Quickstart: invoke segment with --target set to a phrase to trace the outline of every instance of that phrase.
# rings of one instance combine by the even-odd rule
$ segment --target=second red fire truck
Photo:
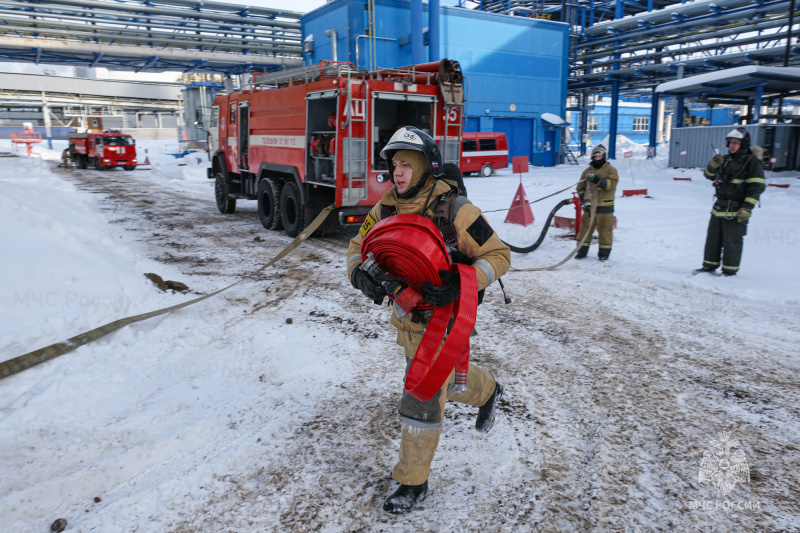
[[[129,171],[134,170],[137,164],[135,140],[129,135],[116,131],[73,133],[69,134],[69,157],[78,168],[84,169],[90,166],[98,170],[121,167]]]
[[[439,143],[445,162],[459,163],[464,96],[461,71],[457,62],[444,59],[438,62],[371,72],[355,71],[350,63],[331,62],[256,76],[250,89],[216,97],[213,102],[208,135],[208,150],[211,161],[208,177],[215,180],[216,203],[222,213],[233,213],[238,199],[257,200],[260,220],[266,229],[282,229],[291,237],[298,235],[324,207],[335,203],[337,216],[329,218],[327,226],[361,224],[369,210],[392,184],[378,182],[377,175],[388,170],[387,162],[380,157],[380,151],[395,131],[404,126],[415,126],[431,134]]]

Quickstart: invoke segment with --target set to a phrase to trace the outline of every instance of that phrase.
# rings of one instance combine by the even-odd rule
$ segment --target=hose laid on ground
[[[116,320],[63,341],[47,346],[8,360],[0,362],[0,380],[70,352],[79,347],[99,339],[128,325],[165,314],[191,305],[212,297],[225,291],[253,277],[289,254],[311,235],[324,221],[336,206],[331,204],[321,212],[308,227],[303,230],[298,236],[266,264],[235,282],[221,289],[194,299],[162,309]]]
[[[544,239],[552,221],[557,211],[563,207],[572,203],[572,199],[564,199],[553,208],[549,214],[542,231],[536,242],[527,247],[518,247],[504,241],[502,241],[505,245],[509,247],[512,252],[519,253],[528,253],[534,251],[540,246]]]
[[[544,271],[553,270],[561,266],[571,259],[580,249],[586,241],[587,239],[591,240],[594,229],[594,223],[596,216],[597,202],[592,202],[590,209],[590,218],[588,222],[588,230],[584,232],[583,238],[579,241],[577,245],[568,256],[558,263],[544,267],[535,267],[524,269],[509,268],[510,270],[518,272]],[[589,186],[591,194],[591,198],[597,198],[597,184],[590,183]]]

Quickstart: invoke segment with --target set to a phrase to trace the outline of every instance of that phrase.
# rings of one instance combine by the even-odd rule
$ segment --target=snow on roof
[[[756,79],[772,82],[768,84],[775,91],[779,91],[785,84],[792,84],[797,85],[800,81],[800,68],[790,67],[767,67],[754,65],[723,70],[689,77],[660,84],[655,89],[656,93],[672,94],[672,95],[684,93],[699,92],[705,89],[723,89],[726,85],[732,86]]]

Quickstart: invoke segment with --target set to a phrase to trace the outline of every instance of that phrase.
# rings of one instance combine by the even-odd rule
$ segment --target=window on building
[[[597,131],[598,129],[598,117],[594,116],[589,116],[591,117],[587,117],[587,131]]]
[[[479,146],[481,151],[493,151],[497,149],[496,143],[496,139],[479,139]]]
[[[634,117],[633,131],[649,131],[649,117]]]

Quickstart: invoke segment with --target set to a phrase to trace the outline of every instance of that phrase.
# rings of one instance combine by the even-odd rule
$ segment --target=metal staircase
[[[576,157],[570,148],[567,142],[562,138],[561,143],[561,147],[567,161],[572,165],[578,165],[579,163]]]

